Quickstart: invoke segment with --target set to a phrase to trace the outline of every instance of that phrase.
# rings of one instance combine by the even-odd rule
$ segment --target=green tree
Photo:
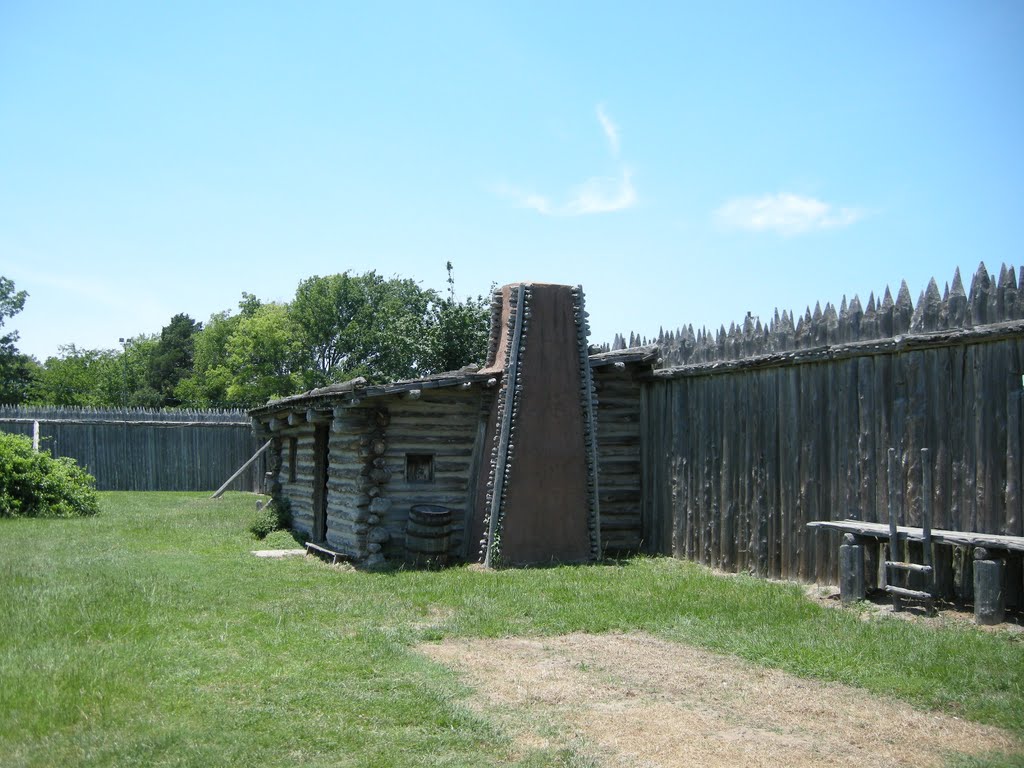
[[[35,358],[15,351],[12,355],[0,354],[0,404],[7,405],[16,405],[26,402],[30,399],[34,383],[41,367]]]
[[[252,323],[252,319],[266,305],[254,295],[243,292],[239,305],[239,314],[235,315],[228,310],[213,314],[203,328],[197,331],[193,338],[193,363],[191,375],[182,378],[175,388],[175,396],[181,405],[198,408],[226,408],[249,407],[262,401],[235,400],[231,399],[247,388],[239,380],[243,369],[253,367],[244,365],[242,361],[244,355],[238,350],[245,345],[235,338],[243,321]],[[252,330],[251,325],[241,332],[246,333]]]
[[[236,326],[225,341],[223,362],[207,371],[207,376],[212,380],[225,384],[224,405],[251,407],[275,398],[293,394],[301,388],[300,377],[295,374],[300,349],[296,332],[289,315],[287,304],[265,303],[249,314],[240,315]]]
[[[447,262],[448,297],[432,305],[427,325],[426,348],[423,359],[423,373],[434,373],[457,370],[469,364],[483,365],[486,357],[490,326],[489,301],[480,295],[475,298],[468,297],[460,303],[456,298],[452,263]]]
[[[161,406],[177,406],[182,402],[176,394],[176,389],[180,381],[191,374],[193,370],[194,348],[195,335],[201,330],[202,325],[193,320],[186,314],[177,314],[171,318],[170,323],[164,327],[148,361],[147,372],[147,384],[157,395]]]
[[[191,375],[181,379],[175,389],[175,396],[181,405],[198,408],[211,408],[230,407],[227,397],[227,389],[231,382],[230,370],[227,365],[227,343],[241,320],[241,316],[231,314],[228,310],[212,315],[203,328],[195,334],[193,341],[193,369]]]
[[[428,309],[437,297],[433,291],[422,289],[413,280],[397,278],[385,279],[373,271],[353,276],[348,272],[324,277],[314,276],[300,283],[290,307],[290,314],[299,335],[303,356],[301,363],[303,383],[307,388],[363,375],[372,381],[384,381],[412,377],[419,371],[424,350]]]
[[[156,337],[142,334],[126,341],[122,350],[102,349],[82,349],[73,344],[59,346],[58,355],[48,358],[36,371],[29,399],[34,404],[92,407],[160,407],[160,395],[148,386],[146,378],[149,362],[157,343]]]
[[[113,350],[91,349],[81,349],[72,344],[58,347],[58,356],[48,357],[39,370],[32,389],[31,400],[37,404],[68,406],[105,406],[119,403],[125,392],[120,355]]]
[[[119,357],[119,366],[122,372],[122,384],[116,393],[112,390],[107,393],[105,405],[125,405],[129,407],[139,407],[158,408],[164,405],[162,394],[150,384],[149,375],[159,342],[158,336],[151,334],[140,334],[126,340]]]
[[[27,399],[37,364],[33,358],[20,353],[15,345],[19,337],[17,330],[0,335],[0,404],[17,404]],[[15,291],[14,281],[0,275],[0,331],[7,320],[22,311],[28,295],[26,291]]]

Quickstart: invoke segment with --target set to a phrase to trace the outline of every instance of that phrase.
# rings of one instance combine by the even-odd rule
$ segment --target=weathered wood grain
[[[684,365],[655,371],[641,378],[641,453],[642,535],[648,551],[670,553],[723,568],[803,580],[834,581],[837,577],[838,532],[806,526],[815,520],[851,519],[888,525],[890,497],[886,459],[889,448],[897,449],[891,500],[897,526],[921,522],[921,448],[929,449],[934,527],[987,534],[1022,533],[1022,473],[1024,386],[1024,302],[1010,269],[1000,273],[998,292],[978,271],[968,295],[957,275],[944,298],[931,283],[915,309],[903,285],[895,301],[887,290],[879,303],[872,296],[864,310],[857,298],[836,312],[827,307],[793,318],[784,311],[765,327],[752,320],[714,334],[683,329],[667,346],[679,339]],[[865,546],[865,576],[871,585],[878,567],[877,546]],[[603,466],[612,489],[625,481],[619,468],[606,460]]]
[[[100,409],[69,407],[0,406],[0,431],[32,436],[34,423],[38,423],[40,447],[55,456],[72,458],[95,476],[98,490],[167,491],[215,490],[265,442],[267,436],[254,437],[250,417],[242,411],[206,411],[190,409]],[[262,456],[230,485],[231,490],[262,491],[267,462]]]
[[[595,416],[597,426],[595,447],[598,472],[598,503],[601,513],[600,537],[604,553],[608,556],[638,550],[643,539],[642,529],[641,470],[641,408],[640,383],[634,379],[635,366],[618,367],[609,365],[592,368],[592,375],[597,397]]]

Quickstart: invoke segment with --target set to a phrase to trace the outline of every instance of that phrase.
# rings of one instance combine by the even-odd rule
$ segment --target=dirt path
[[[808,680],[638,633],[623,635],[571,635],[551,638],[448,641],[419,648],[424,654],[459,671],[476,692],[470,704],[501,724],[522,748],[568,747],[604,766],[700,766],[710,768],[721,766],[942,766],[949,753],[1021,752],[1024,744],[1005,732],[943,715],[921,713],[908,706],[845,686]]]

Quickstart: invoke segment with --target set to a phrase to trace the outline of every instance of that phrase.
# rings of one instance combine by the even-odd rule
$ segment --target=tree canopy
[[[432,291],[422,289],[412,280],[396,278],[385,279],[371,271],[361,275],[351,275],[347,272],[326,277],[314,276],[300,283],[291,306],[291,314],[301,339],[306,385],[317,386],[362,375],[372,380],[393,380],[414,376],[421,363],[424,336],[430,304],[436,297]]]
[[[202,329],[202,324],[195,321],[186,314],[181,313],[172,317],[168,325],[164,326],[153,351],[147,362],[147,383],[159,398],[161,405],[168,406],[175,406],[181,403],[175,392],[180,380],[192,373],[195,335]]]
[[[432,373],[456,370],[470,363],[483,364],[490,333],[488,301],[483,297],[469,298],[462,302],[457,301],[454,288],[453,265],[448,261],[448,296],[442,301],[434,303],[428,323],[424,368]]]
[[[0,334],[0,404],[8,404],[22,402],[27,396],[36,368],[34,361],[26,355],[21,354],[15,345],[19,338],[17,331]],[[26,291],[16,291],[14,281],[0,275],[0,332],[8,319],[22,311],[28,295]]]
[[[236,311],[215,312],[204,325],[183,313],[175,314],[157,336],[140,335],[126,341],[120,350],[83,349],[69,344],[27,376],[32,385],[19,399],[39,404],[102,406],[107,405],[251,408],[272,399],[360,376],[377,383],[421,376],[483,362],[488,338],[488,303],[481,297],[458,301],[449,263],[447,296],[400,277],[385,278],[374,271],[311,277],[300,282],[291,302],[266,302],[244,291]],[[13,294],[13,284],[0,283],[8,301],[0,301],[0,312],[14,313],[24,302],[24,292]]]

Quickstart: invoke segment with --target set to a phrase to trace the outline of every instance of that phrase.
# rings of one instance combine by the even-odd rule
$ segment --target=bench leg
[[[855,537],[851,534],[846,534],[839,549],[840,559],[840,594],[842,603],[851,603],[865,598],[865,586],[864,547],[856,543]]]
[[[995,625],[1003,622],[1005,613],[1005,565],[1003,560],[989,559],[989,553],[985,548],[979,547],[974,550],[974,599],[976,623],[980,625]]]
[[[943,600],[953,601],[955,597],[954,564],[954,556],[953,547],[940,544],[933,544],[934,592],[937,597]]]

